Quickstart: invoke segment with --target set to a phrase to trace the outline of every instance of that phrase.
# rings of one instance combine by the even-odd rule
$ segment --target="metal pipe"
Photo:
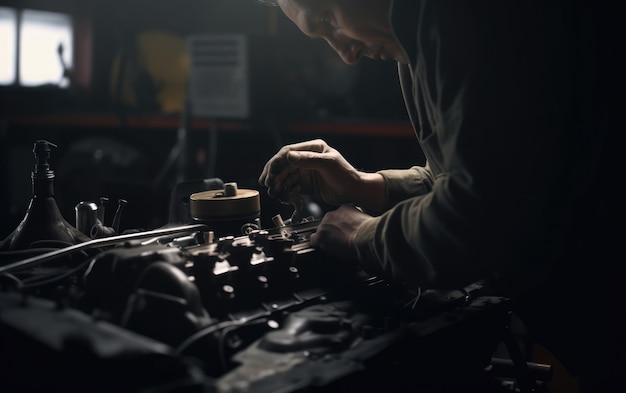
[[[186,232],[200,230],[205,231],[209,229],[205,224],[193,224],[173,227],[161,228],[154,230],[96,239],[80,243],[50,252],[19,261],[0,267],[0,275],[5,273],[24,268],[32,267],[57,258],[77,251],[91,248],[97,246],[104,246],[113,245],[118,242],[122,241],[131,240],[164,235],[180,232]]]

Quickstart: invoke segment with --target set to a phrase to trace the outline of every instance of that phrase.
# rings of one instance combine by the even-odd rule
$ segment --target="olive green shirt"
[[[410,64],[399,64],[399,77],[408,113],[427,161],[426,166],[400,170],[381,170],[386,182],[386,210],[359,227],[356,244],[359,258],[368,271],[423,288],[458,288],[488,276],[495,277],[511,292],[524,292],[540,283],[549,273],[558,257],[572,217],[572,204],[585,173],[584,144],[577,127],[576,111],[582,103],[572,100],[585,87],[574,83],[581,63],[567,45],[572,38],[562,26],[568,23],[564,18],[536,9],[537,3],[474,1],[405,1],[395,0],[390,17],[397,37],[410,58]]]

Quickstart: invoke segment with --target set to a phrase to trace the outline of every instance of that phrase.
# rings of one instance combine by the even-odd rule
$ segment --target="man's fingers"
[[[265,164],[261,174],[258,181],[260,185],[264,186],[269,187],[274,180],[275,175],[280,172],[281,168],[283,168],[288,165],[285,158],[281,159],[279,155],[277,154]]]
[[[268,188],[268,193],[271,195],[275,193],[273,189],[278,188],[282,186],[283,179],[287,174],[289,167],[286,158],[282,157],[283,158],[274,156],[277,158],[274,158],[267,163],[266,164],[258,180],[259,184]]]
[[[286,168],[289,164],[287,157],[286,157],[288,153],[283,154],[285,155],[278,156],[273,159],[269,162],[269,165],[268,172],[270,176],[278,174]]]
[[[332,165],[334,161],[334,157],[327,153],[319,153],[308,151],[290,151],[287,156],[287,159],[290,164],[296,167],[301,168],[320,170],[325,169]]]
[[[317,153],[321,153],[325,151],[328,145],[321,139],[317,139],[309,141],[296,143],[283,147],[288,151],[309,151]]]
[[[310,141],[297,143],[285,146],[266,163],[258,180],[259,184],[267,188],[267,193],[273,197],[283,198],[295,189],[300,192],[302,188],[301,169],[305,169],[320,170],[328,167],[328,164],[333,162],[333,155],[327,152],[332,151],[324,141],[320,139]]]

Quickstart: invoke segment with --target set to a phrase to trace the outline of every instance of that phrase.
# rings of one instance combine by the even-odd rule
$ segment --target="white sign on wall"
[[[248,48],[246,36],[231,34],[217,34],[215,35],[196,35],[188,38],[188,50],[190,58],[190,66],[188,90],[188,97],[190,108],[190,114],[194,116],[220,118],[247,118],[249,114]]]

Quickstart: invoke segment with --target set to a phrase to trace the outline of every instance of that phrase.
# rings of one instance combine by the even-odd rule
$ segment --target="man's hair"
[[[269,6],[278,6],[278,0],[256,0],[258,3]]]

